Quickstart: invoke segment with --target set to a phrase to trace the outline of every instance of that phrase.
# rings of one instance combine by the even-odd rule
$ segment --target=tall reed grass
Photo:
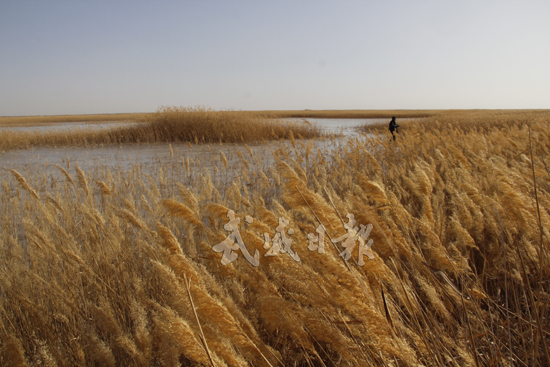
[[[159,167],[157,176],[146,175],[138,164],[127,172],[100,169],[86,172],[72,164],[3,171],[0,203],[0,365],[78,365],[197,366],[201,365],[302,366],[548,366],[548,310],[550,299],[548,258],[550,218],[550,139],[549,114],[524,112],[500,116],[479,112],[402,124],[396,143],[385,130],[346,140],[328,139],[271,143],[274,164],[267,166],[255,153],[219,157],[218,174],[192,165],[200,174],[190,176],[188,163],[174,155],[174,164]],[[308,233],[315,233],[320,220],[333,240],[346,232],[340,219],[352,213],[358,224],[372,224],[373,259],[358,267],[356,251],[347,263],[337,254],[341,251],[325,238],[325,254],[308,251]],[[221,254],[211,250],[230,234],[223,228],[230,208],[241,220],[240,233],[249,253],[261,252],[259,267],[251,266],[238,250],[238,259],[226,266],[220,264]],[[302,261],[296,262],[287,254],[264,258],[264,232],[273,237],[280,217],[288,218],[293,247]],[[242,173],[231,181],[219,179],[225,170]]]
[[[310,138],[322,135],[320,129],[314,125],[261,115],[257,113],[241,111],[217,111],[204,107],[187,108],[183,107],[161,107],[155,113],[142,117],[134,124],[106,130],[75,129],[68,131],[49,132],[0,131],[0,150],[18,149],[39,146],[91,146],[115,144],[153,143],[176,142],[189,142],[194,144],[207,143],[251,143],[272,140],[296,138]]]

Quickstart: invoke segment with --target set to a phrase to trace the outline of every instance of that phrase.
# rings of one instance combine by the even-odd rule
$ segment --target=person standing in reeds
[[[394,142],[396,139],[396,135],[395,137],[394,130],[396,134],[397,132],[398,134],[398,129],[399,125],[395,122],[396,118],[394,115],[391,120],[389,125],[389,129],[393,137]]]

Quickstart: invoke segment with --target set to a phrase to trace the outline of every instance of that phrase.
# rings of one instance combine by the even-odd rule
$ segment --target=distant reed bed
[[[256,111],[256,113],[282,118],[325,118],[366,119],[389,118],[393,116],[404,118],[421,118],[433,116],[448,112],[444,110],[268,110],[264,111]]]
[[[232,143],[236,142],[247,143],[281,139],[312,138],[321,134],[319,128],[310,124],[286,120],[269,116],[263,116],[256,113],[237,111],[217,111],[204,107],[187,108],[183,107],[162,107],[155,113],[140,117],[134,125],[105,130],[77,128],[69,130],[51,132],[45,131],[38,132],[0,131],[0,150],[25,149],[36,146],[87,146],[119,144],[174,142],[206,143],[219,142]]]
[[[550,319],[548,315],[550,299],[549,243],[550,213],[550,114],[533,111],[497,116],[488,111],[403,123],[395,143],[385,129],[361,137],[279,141],[269,145],[271,161],[245,146],[210,157],[215,166],[174,155],[171,163],[158,166],[156,175],[146,173],[139,162],[126,172],[99,168],[87,172],[69,162],[2,171],[0,201],[0,365],[273,366],[549,366]],[[358,249],[348,246],[352,258],[344,262],[341,239],[353,214],[356,226],[372,224],[373,259],[364,258],[364,267],[358,264]],[[239,234],[250,255],[260,254],[257,268],[245,259],[242,249],[233,248],[238,257],[226,266],[221,263],[223,254],[212,250],[231,236],[230,209],[239,220]],[[266,236],[274,239],[281,218],[286,219],[291,248],[301,258],[299,263],[287,252],[265,258]],[[325,252],[312,251],[310,234],[318,233],[320,222],[326,231]]]
[[[513,114],[517,115],[532,114],[543,114],[548,112],[548,110],[515,110],[511,109],[505,110],[453,110],[448,110],[277,110],[255,111],[253,112],[263,115],[282,118],[326,118],[369,119],[390,118],[395,115],[397,118],[416,119],[434,117],[449,117],[453,116],[461,118],[466,115],[473,116],[484,116],[490,118],[500,117]]]
[[[143,121],[150,113],[121,113],[119,114],[108,114],[76,115],[28,116],[6,116],[0,117],[0,127],[5,126],[38,126],[47,125],[53,123],[84,122],[97,121],[97,122],[108,121]]]
[[[268,140],[290,139],[291,137],[304,138],[311,138],[320,136],[320,130],[313,125],[300,122],[295,122],[256,113],[244,111],[217,111],[207,108],[163,107],[150,117],[149,124],[146,128],[149,134],[154,136],[157,140],[164,141],[226,142],[230,143],[241,142],[247,143]]]
[[[455,131],[463,131],[468,132],[473,131],[484,132],[488,132],[493,129],[503,129],[515,125],[523,126],[532,122],[548,121],[550,110],[448,110],[446,111],[439,111],[422,119],[418,119],[414,116],[400,116],[398,114],[390,115],[398,118],[407,118],[402,122],[396,121],[401,125],[402,123],[406,125],[411,123],[422,122],[422,130],[432,132],[437,129],[442,134],[451,134]],[[389,119],[388,123],[376,124],[369,124],[364,126],[363,131],[369,133],[377,131],[382,132],[388,129]],[[408,129],[400,129],[405,131]]]

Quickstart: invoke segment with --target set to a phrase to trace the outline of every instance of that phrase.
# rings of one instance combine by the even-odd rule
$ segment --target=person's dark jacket
[[[390,132],[397,131],[397,128],[400,126],[394,121],[396,120],[391,120],[389,126],[389,128]]]

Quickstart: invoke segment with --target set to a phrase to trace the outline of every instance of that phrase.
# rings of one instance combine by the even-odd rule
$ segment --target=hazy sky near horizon
[[[160,106],[206,106],[216,109],[256,110],[269,109],[447,109],[550,108],[550,1],[507,0],[447,1],[396,0],[382,1],[321,0],[267,1],[116,1],[57,1],[1,0],[0,5],[0,116],[140,112],[153,112]]]

